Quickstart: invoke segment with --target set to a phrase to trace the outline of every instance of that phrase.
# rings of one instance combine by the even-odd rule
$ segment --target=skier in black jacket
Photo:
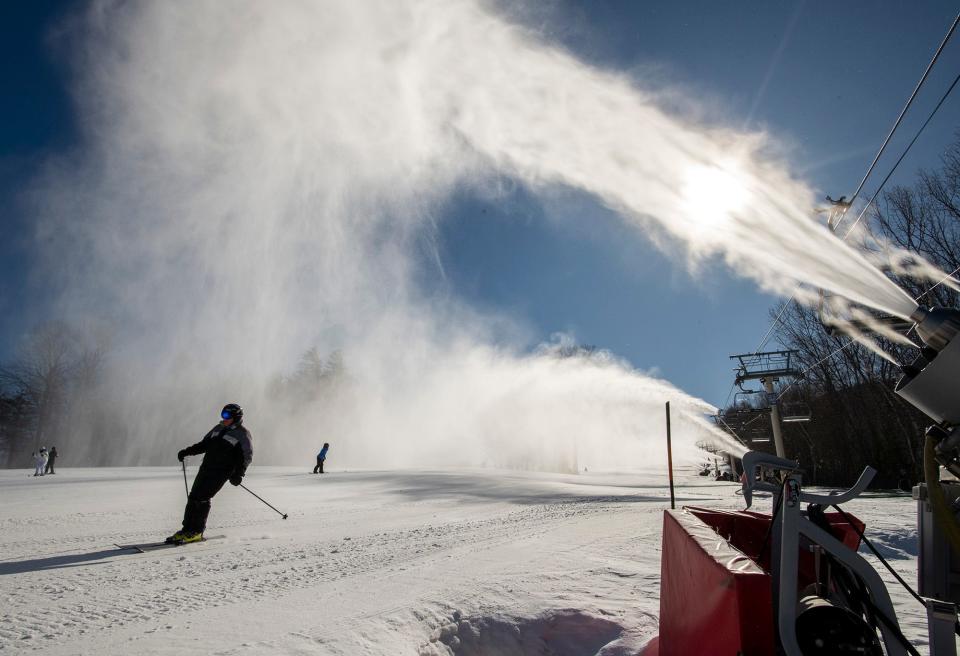
[[[228,480],[235,486],[239,486],[252,458],[252,435],[243,425],[243,410],[239,405],[232,403],[224,406],[221,415],[222,421],[209,431],[201,441],[178,452],[178,459],[182,462],[187,455],[205,454],[189,494],[185,510],[182,530],[167,538],[167,542],[180,544],[201,540],[211,505],[210,501]]]

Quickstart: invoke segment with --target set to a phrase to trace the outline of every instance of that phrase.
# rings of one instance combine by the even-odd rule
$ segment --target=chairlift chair
[[[780,419],[782,423],[798,423],[811,421],[811,407],[807,400],[803,391],[793,386],[793,391],[788,387],[777,400],[777,405],[780,415]]]
[[[811,410],[809,404],[801,400],[795,401],[783,401],[779,404],[781,420],[782,423],[798,423],[811,421]]]
[[[731,408],[739,412],[767,412],[770,408],[769,400],[765,391],[761,390],[744,390],[734,394],[734,402]]]
[[[749,441],[762,441],[769,437],[771,431],[768,413],[760,410],[752,410],[740,411],[733,409],[728,409],[715,416],[715,420],[718,427],[737,438]]]
[[[711,454],[717,454],[721,448],[712,442],[702,440],[695,443],[695,447],[704,451]]]

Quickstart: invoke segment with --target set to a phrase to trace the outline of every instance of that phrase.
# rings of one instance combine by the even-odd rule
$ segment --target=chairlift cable
[[[804,379],[807,373],[817,366],[830,359],[856,342],[854,339],[850,339],[847,343],[839,347],[823,358],[808,367],[797,377],[778,394],[774,402],[778,402],[786,393],[790,389],[795,385],[797,381]]]
[[[780,320],[790,303],[791,303],[795,300],[796,292],[795,290],[790,298],[785,302],[780,311],[770,326],[758,345],[754,351],[754,354],[759,353],[761,349],[765,346],[775,327],[779,325]]]
[[[736,384],[735,380],[731,385],[727,396],[723,406],[719,409],[721,410],[725,409],[729,403],[730,399],[733,394]]]
[[[899,116],[884,141],[881,147],[860,183],[850,202],[851,207],[861,191],[863,186],[875,167],[889,142],[915,98],[919,90],[922,86],[939,57],[945,46],[952,36],[960,20],[960,12],[958,14],[920,79],[918,83]],[[755,353],[760,351],[767,342],[773,331],[779,323],[788,305],[795,301],[797,291],[802,284],[798,283],[796,288],[774,320],[759,344],[755,349]],[[834,231],[846,214],[846,209],[834,226]],[[841,240],[845,240],[855,226],[856,221],[849,232]],[[945,98],[956,83],[955,81],[943,98]],[[928,117],[927,122],[932,118],[932,114]],[[940,103],[942,104],[944,99],[941,99]],[[857,223],[863,215],[857,219]]]
[[[865,175],[858,186],[848,206],[852,206],[885,150],[895,132],[898,128],[903,119],[947,43],[953,34],[960,20],[960,14],[958,14],[927,67],[893,126],[884,141]],[[846,210],[837,221],[838,226],[845,216]]]
[[[952,271],[952,272],[941,279],[929,289],[918,296],[913,300],[918,303],[920,299],[927,295],[935,289],[953,276],[960,271],[960,265]]]
[[[744,440],[734,430],[722,417],[718,415],[720,422],[729,430],[731,435],[741,443],[742,445],[746,446]]]
[[[960,80],[960,73],[958,75],[937,104],[884,179],[880,184],[868,203],[866,203],[854,222],[843,238],[844,242],[860,222],[867,211],[872,205],[883,188],[923,131],[930,122],[939,109]]]

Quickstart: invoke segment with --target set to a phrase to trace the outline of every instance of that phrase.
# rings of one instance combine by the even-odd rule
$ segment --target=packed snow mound
[[[588,655],[609,656],[621,653],[613,645],[626,629],[617,622],[576,609],[561,609],[545,612],[533,618],[523,618],[500,614],[465,618],[455,611],[447,622],[435,630],[428,645],[421,647],[419,656],[487,656],[494,653],[503,656],[583,656]]]

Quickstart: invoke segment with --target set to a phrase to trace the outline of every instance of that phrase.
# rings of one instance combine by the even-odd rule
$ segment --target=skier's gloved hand
[[[185,449],[183,449],[178,452],[177,456],[179,461],[183,462],[185,457],[188,455]]]
[[[238,486],[241,484],[242,480],[242,476],[238,474],[234,474],[229,478],[229,482],[234,486]]]

